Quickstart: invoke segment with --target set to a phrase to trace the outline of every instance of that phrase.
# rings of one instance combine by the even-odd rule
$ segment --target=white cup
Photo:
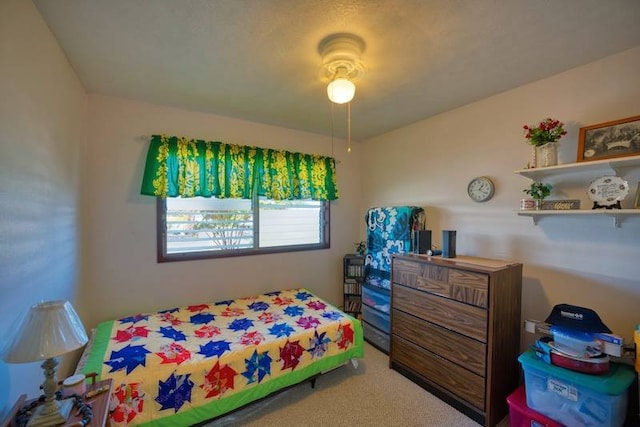
[[[64,395],[70,395],[75,394],[82,395],[86,392],[86,378],[84,374],[77,374],[67,378],[63,381]]]

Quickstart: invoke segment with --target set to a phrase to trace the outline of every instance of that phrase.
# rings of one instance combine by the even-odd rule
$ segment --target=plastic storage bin
[[[381,312],[366,305],[363,305],[362,310],[363,319],[380,330],[389,333],[390,331],[390,315]]]
[[[389,335],[379,330],[365,322],[362,322],[363,328],[364,338],[370,343],[376,347],[388,353],[390,348]]]
[[[364,284],[362,290],[362,300],[364,304],[385,313],[390,313],[390,291],[385,289]]]
[[[524,371],[525,380],[526,400],[528,407],[560,423],[568,426],[619,427],[624,424],[627,406],[627,392],[634,379],[635,374],[630,366],[612,363],[609,372],[604,375],[591,375],[579,373],[548,364],[538,358],[532,349],[520,355],[518,359]]]
[[[525,388],[523,384],[507,397],[507,402],[509,406],[509,427],[563,427],[563,425],[533,410],[527,406],[526,401]]]

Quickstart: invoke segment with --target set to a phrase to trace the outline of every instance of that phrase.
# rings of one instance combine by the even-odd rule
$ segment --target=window
[[[157,197],[157,257],[159,262],[329,248],[329,201],[338,199],[335,171],[335,160],[330,157],[248,146],[162,135],[152,135],[142,181],[141,194]]]
[[[276,201],[256,196],[252,199],[224,199],[196,197],[192,198],[158,198],[158,261],[162,262],[283,252],[329,248],[329,202],[309,200],[282,200]]]

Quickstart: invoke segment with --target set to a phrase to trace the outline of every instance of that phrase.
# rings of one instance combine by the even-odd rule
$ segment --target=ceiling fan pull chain
[[[350,101],[347,105],[348,113],[348,152],[351,152],[351,103]]]
[[[331,139],[331,157],[334,158],[334,103],[330,101],[330,109]]]

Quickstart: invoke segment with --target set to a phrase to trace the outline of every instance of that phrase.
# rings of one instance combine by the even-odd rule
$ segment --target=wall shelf
[[[613,173],[617,175],[626,168],[640,167],[640,155],[633,156],[584,162],[564,164],[554,166],[516,170],[515,173],[533,180],[538,181],[551,176],[563,175],[582,172],[605,173]]]
[[[536,225],[540,219],[544,217],[561,216],[594,216],[609,217],[613,219],[615,227],[620,227],[622,220],[629,217],[638,216],[640,217],[640,209],[598,209],[594,210],[515,210],[519,216],[531,217]]]
[[[541,181],[546,178],[557,176],[558,177],[566,176],[572,174],[586,172],[593,175],[606,174],[613,174],[617,176],[628,169],[636,169],[640,168],[640,155],[626,157],[580,162],[539,168],[521,169],[513,172],[535,181]],[[597,209],[591,210],[584,209],[580,210],[515,210],[519,216],[531,217],[536,226],[541,218],[557,216],[563,217],[572,216],[595,216],[612,218],[615,227],[620,227],[621,222],[626,218],[633,217],[640,217],[640,209]]]

